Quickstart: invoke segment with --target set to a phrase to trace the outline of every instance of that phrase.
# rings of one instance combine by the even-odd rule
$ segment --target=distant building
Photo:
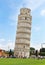
[[[0,48],[0,58],[2,55],[2,50]]]
[[[4,56],[5,52],[4,50],[0,49],[0,57],[3,56]]]
[[[31,32],[31,25],[32,21],[31,10],[27,8],[21,8],[20,11],[20,15],[19,13],[18,20],[17,31],[16,36],[15,49],[14,48],[15,52],[14,50],[14,56],[19,57],[27,57],[28,58],[29,57],[30,45]]]
[[[7,53],[5,52],[7,51],[0,49],[0,57],[8,57],[10,55]]]

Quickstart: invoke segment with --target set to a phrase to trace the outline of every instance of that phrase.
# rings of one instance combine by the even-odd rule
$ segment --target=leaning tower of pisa
[[[31,20],[32,22],[31,10],[27,8],[21,8],[20,10],[20,14],[18,16],[18,22],[16,35],[15,47],[14,52],[14,56],[19,57],[27,57],[28,58],[29,57],[30,45],[31,32]]]

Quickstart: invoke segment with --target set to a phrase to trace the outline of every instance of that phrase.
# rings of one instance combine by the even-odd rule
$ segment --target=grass
[[[45,59],[43,59],[41,60],[42,59],[37,60],[39,59],[22,59],[10,58],[0,58],[0,65],[45,65]]]

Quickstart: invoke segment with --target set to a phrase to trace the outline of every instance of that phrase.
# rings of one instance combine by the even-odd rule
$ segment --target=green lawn
[[[0,58],[0,65],[45,65],[45,60],[43,59],[44,60],[38,59],[40,60],[36,59],[22,59],[10,58]]]

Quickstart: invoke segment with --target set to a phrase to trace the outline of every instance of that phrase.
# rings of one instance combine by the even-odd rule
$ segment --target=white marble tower
[[[20,10],[20,14],[18,16],[18,23],[17,28],[16,39],[14,52],[14,56],[19,57],[27,57],[28,58],[29,57],[30,45],[31,32],[31,25],[32,21],[31,10],[27,8],[21,8]]]

